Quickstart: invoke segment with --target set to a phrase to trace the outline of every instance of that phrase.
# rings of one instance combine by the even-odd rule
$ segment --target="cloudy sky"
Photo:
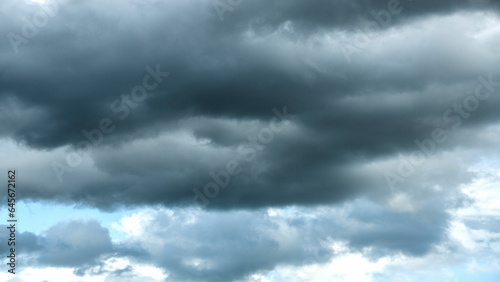
[[[450,281],[500,281],[500,272],[500,92],[500,1],[492,0],[313,0],[4,0],[0,2],[0,170],[6,181],[7,169],[17,169],[17,275],[8,274],[5,263],[0,274],[1,281]],[[8,253],[6,220],[0,223],[2,254]],[[6,193],[2,193],[1,203],[7,203]],[[7,219],[7,205],[1,211]]]

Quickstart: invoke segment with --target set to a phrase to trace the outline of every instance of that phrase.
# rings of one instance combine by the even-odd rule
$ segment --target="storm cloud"
[[[383,0],[331,1],[274,0],[270,1],[138,1],[68,1],[3,1],[0,5],[0,33],[5,35],[0,42],[0,142],[11,160],[0,167],[21,169],[23,200],[95,208],[107,213],[130,208],[158,207],[172,210],[173,214],[159,212],[144,226],[162,247],[154,250],[145,245],[136,250],[112,242],[107,229],[95,221],[58,223],[42,234],[22,233],[25,246],[37,254],[52,250],[37,265],[79,268],[79,276],[90,272],[104,257],[121,256],[142,262],[149,261],[169,273],[169,279],[188,280],[235,281],[285,265],[301,266],[318,252],[319,244],[338,242],[374,260],[397,254],[422,258],[446,244],[454,212],[474,204],[473,195],[463,191],[484,175],[471,166],[498,159],[500,88],[499,47],[499,2],[486,0],[430,1]],[[277,223],[268,209],[302,209],[315,218],[296,214]],[[481,221],[469,218],[463,225],[481,230],[499,222],[494,215]],[[196,211],[197,224],[184,225],[183,210]],[[323,258],[312,262],[322,264],[337,256],[332,248],[323,248]],[[280,241],[276,232],[288,233],[282,228],[296,232],[287,244]],[[125,275],[131,269],[123,268],[112,275]],[[127,244],[139,243],[139,238],[128,238]],[[202,234],[211,245],[203,244]]]

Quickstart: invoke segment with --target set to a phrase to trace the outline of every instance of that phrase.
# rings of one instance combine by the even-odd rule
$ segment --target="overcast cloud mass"
[[[2,269],[0,281],[442,281],[500,281],[500,251],[500,111],[500,0],[419,1],[399,0],[100,0],[6,0],[0,3],[0,136],[1,174],[14,167],[18,172],[18,268],[15,276]],[[6,222],[1,223],[2,254],[8,252]]]

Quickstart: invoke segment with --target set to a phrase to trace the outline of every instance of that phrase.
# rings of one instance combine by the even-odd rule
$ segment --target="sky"
[[[500,1],[494,0],[350,0],[5,0],[0,2],[0,172],[6,184],[8,170],[16,169],[16,274],[8,273],[8,194],[1,194],[3,220],[0,224],[0,248],[4,256],[0,281],[247,281],[251,282],[290,281],[500,281],[500,111]]]

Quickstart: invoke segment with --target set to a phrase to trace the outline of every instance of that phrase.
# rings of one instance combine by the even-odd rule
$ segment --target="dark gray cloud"
[[[78,275],[107,272],[99,262],[104,255],[133,257],[138,261],[150,261],[168,271],[171,279],[229,281],[284,265],[300,265],[319,252],[325,253],[319,263],[337,255],[319,246],[333,240],[345,241],[349,247],[375,258],[396,253],[423,257],[445,239],[452,210],[472,203],[459,189],[474,180],[477,175],[468,165],[499,153],[497,146],[500,98],[498,55],[498,1],[401,1],[402,13],[392,14],[387,24],[366,35],[366,25],[392,1],[260,1],[244,1],[219,19],[211,1],[90,1],[64,3],[23,43],[13,47],[9,37],[0,40],[0,137],[15,142],[4,149],[15,156],[11,165],[22,168],[22,199],[60,202],[106,209],[152,205],[176,207],[194,206],[193,199],[211,209],[192,226],[159,214],[146,228],[162,248],[119,246],[112,243],[107,230],[94,221],[60,223],[41,236],[23,232],[20,236],[38,264],[76,267]],[[23,34],[42,7],[32,3],[3,1],[0,5],[0,34]],[[341,221],[331,210],[314,219],[298,216],[275,223],[262,209],[269,207],[329,207],[333,204],[350,211]],[[415,140],[431,142],[435,127],[446,129],[447,142],[433,141],[433,152],[418,164],[408,165],[418,147]],[[67,157],[80,150],[81,140],[99,139],[81,163],[70,169]],[[136,86],[155,84],[141,102],[128,96]],[[134,279],[126,267],[112,274],[117,279]],[[469,223],[474,229],[496,224],[494,219]],[[103,133],[102,120],[112,122],[113,132]],[[58,175],[54,171],[54,161],[69,170]],[[387,182],[387,171],[399,175],[393,184]],[[294,236],[287,246],[280,235]],[[345,48],[354,46],[356,51],[346,57]],[[458,105],[475,109],[459,113]],[[228,174],[230,163],[238,173]],[[35,256],[45,252],[43,261]],[[90,139],[81,131],[92,132]]]
[[[331,62],[331,67],[343,68],[348,80],[337,79],[307,65],[304,58],[296,58],[292,64],[283,62],[301,50],[291,50],[278,57],[271,56],[280,51],[280,46],[269,46],[268,54],[244,39],[244,32],[252,28],[251,22],[256,21],[275,32],[284,23],[306,21],[315,27],[322,26],[322,13],[327,14],[331,11],[359,21],[354,15],[365,14],[374,7],[386,5],[386,1],[360,1],[355,3],[339,1],[320,1],[323,5],[294,1],[259,2],[242,4],[234,13],[245,14],[249,20],[239,18],[239,24],[212,22],[210,6],[188,1],[184,3],[143,4],[146,11],[153,11],[147,23],[141,20],[144,13],[134,9],[136,3],[119,5],[120,17],[106,12],[95,15],[93,2],[64,4],[48,25],[39,29],[39,33],[13,57],[9,42],[4,42],[2,93],[5,99],[14,95],[19,101],[21,107],[39,111],[39,115],[9,134],[33,146],[47,148],[80,141],[82,137],[81,130],[95,128],[103,117],[118,117],[108,109],[111,102],[141,82],[145,73],[144,66],[158,64],[174,74],[138,111],[120,125],[115,135],[134,133],[142,127],[171,122],[181,117],[206,116],[266,119],[270,108],[287,104],[291,111],[301,116],[307,116],[317,107],[337,113],[336,102],[347,96],[360,94],[368,89],[372,92],[392,90],[396,92],[423,89],[428,86],[435,73],[445,76],[451,75],[438,70],[428,76],[424,71],[414,68],[406,78],[396,70],[373,75],[373,66],[368,65],[366,70]],[[440,1],[436,3],[403,3],[422,7],[408,7],[409,11],[418,11],[423,14],[469,6],[471,1]],[[4,19],[9,25],[2,28],[7,33],[22,28],[22,23],[14,20]],[[348,120],[344,123],[360,129],[355,118],[338,112],[336,119]],[[193,19],[187,24],[178,24],[185,14],[191,14]],[[375,112],[382,122],[390,121],[388,117]],[[346,22],[334,14],[324,18]],[[7,16],[15,18],[20,11],[11,10]],[[276,22],[260,21],[255,18],[273,18]],[[326,122],[328,118],[317,114],[313,116]],[[438,63],[431,63],[423,68],[436,67]],[[225,32],[223,26],[230,26],[233,30]],[[412,117],[410,112],[408,117],[400,117],[409,122]],[[425,115],[416,107],[414,114]],[[340,129],[337,121],[330,128]],[[62,25],[70,18],[72,25]],[[307,83],[309,78],[314,80],[314,85]],[[365,112],[358,120],[366,120]],[[310,58],[316,65],[319,58]],[[123,26],[114,24],[118,19]],[[354,116],[361,113],[348,112]],[[258,14],[257,9],[265,11]],[[291,38],[283,37],[285,42]]]
[[[362,26],[371,17],[370,10],[387,9],[387,1],[319,1],[315,4],[299,1],[245,2],[226,14],[224,22],[220,22],[211,3],[185,2],[130,2],[117,4],[112,13],[91,1],[80,3],[69,1],[27,42],[19,46],[19,53],[14,53],[8,40],[2,42],[0,99],[6,112],[0,134],[11,137],[31,148],[52,150],[65,145],[76,146],[87,137],[81,133],[98,128],[102,118],[109,118],[115,128],[94,151],[92,157],[97,168],[110,177],[76,177],[71,174],[64,176],[66,183],[48,182],[49,189],[29,181],[24,196],[77,202],[100,207],[151,203],[174,204],[193,198],[193,187],[202,187],[209,181],[208,172],[222,170],[230,159],[237,158],[243,169],[242,175],[231,182],[231,186],[210,203],[212,207],[253,207],[269,205],[308,204],[336,202],[371,191],[375,194],[388,193],[385,181],[375,170],[359,168],[367,163],[415,150],[414,140],[427,138],[434,127],[442,124],[442,113],[476,89],[478,75],[498,77],[498,69],[489,63],[497,56],[490,47],[493,39],[463,41],[469,32],[478,31],[467,25],[480,16],[474,13],[496,7],[496,1],[441,1],[430,3],[401,1],[405,12],[393,16],[389,27],[376,38],[349,64],[340,50],[358,32],[345,26]],[[241,160],[252,153],[238,154],[238,146],[270,124],[273,108],[281,109],[285,106],[294,117],[291,127],[278,135],[250,165]],[[135,108],[120,102],[120,95],[143,83],[147,66],[172,73]],[[22,32],[23,22],[19,18],[35,14],[39,9],[35,4],[24,10],[7,2],[1,5],[4,14],[2,32]],[[149,143],[147,148],[132,147],[133,141],[187,133],[200,142],[208,142],[208,148],[198,150],[182,141],[159,142],[164,148]],[[495,123],[499,119],[495,109],[500,99],[494,95],[462,127],[470,127]],[[425,20],[442,24],[441,30],[430,29]],[[382,43],[393,44],[380,51],[377,46]],[[442,149],[461,145],[449,142]],[[449,25],[451,14],[458,26]],[[65,164],[66,160],[58,157],[54,161]],[[255,184],[256,174],[262,180]],[[393,32],[403,35],[390,37]]]

